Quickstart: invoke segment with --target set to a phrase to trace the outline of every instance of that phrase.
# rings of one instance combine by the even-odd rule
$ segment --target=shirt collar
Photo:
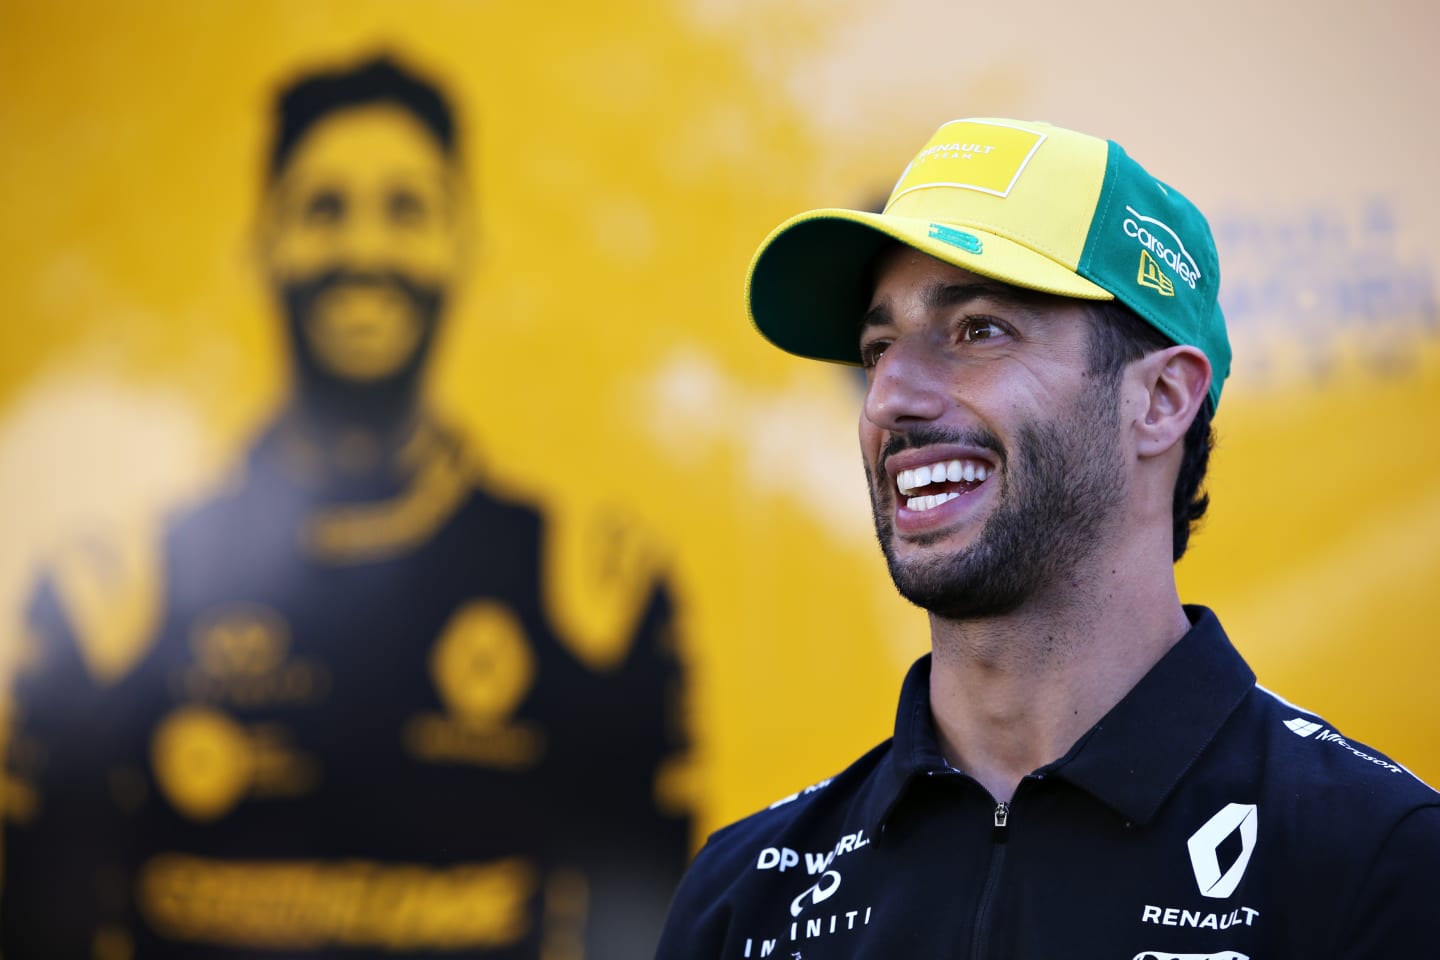
[[[1054,774],[1094,795],[1134,823],[1147,823],[1254,686],[1255,675],[1229,641],[1215,614],[1202,606],[1185,607],[1193,626],[1116,706],[1051,768]]]
[[[1187,606],[1192,627],[1130,691],[1065,756],[1044,768],[1047,774],[1057,776],[1095,796],[1133,823],[1146,824],[1254,685],[1254,674],[1231,644],[1214,613],[1204,607]],[[863,810],[867,821],[879,829],[914,779],[946,767],[934,731],[929,692],[931,657],[927,654],[912,666],[903,683],[892,747]]]
[[[896,718],[895,731],[889,754],[877,771],[873,787],[862,802],[862,815],[874,834],[880,832],[894,807],[902,798],[912,780],[933,771],[944,769],[946,765],[935,736],[930,706],[929,684],[931,669],[931,654],[925,654],[912,665],[903,682]]]

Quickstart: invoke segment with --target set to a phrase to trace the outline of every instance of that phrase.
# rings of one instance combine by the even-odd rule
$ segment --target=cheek
[[[270,243],[267,260],[272,273],[281,280],[288,280],[313,274],[334,261],[336,254],[336,242],[333,231],[293,224],[279,226]]]
[[[1072,408],[1078,398],[1090,385],[1087,379],[1069,364],[1052,362],[1038,363],[1031,362],[996,371],[992,382],[987,385],[986,395],[995,398],[994,409],[1011,418],[1054,417]]]
[[[417,236],[397,238],[394,251],[397,266],[403,266],[415,279],[438,284],[454,276],[459,268],[461,241],[453,231],[445,229],[432,229]]]
[[[858,434],[860,448],[867,471],[871,469],[871,465],[875,463],[883,440],[883,432],[862,413],[859,419]]]

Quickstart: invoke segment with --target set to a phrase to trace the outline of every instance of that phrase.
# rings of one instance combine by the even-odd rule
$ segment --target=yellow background
[[[854,438],[859,388],[846,372],[768,350],[744,322],[741,279],[755,244],[782,218],[811,206],[873,204],[939,123],[962,115],[1038,118],[1111,137],[1213,216],[1252,230],[1220,249],[1225,276],[1270,297],[1235,318],[1236,368],[1220,411],[1211,518],[1180,569],[1184,598],[1213,605],[1264,683],[1440,782],[1440,730],[1430,706],[1440,663],[1440,348],[1434,276],[1440,267],[1440,194],[1433,190],[1436,10],[1416,2],[1165,5],[987,5],[756,0],[581,4],[257,2],[30,3],[0,7],[0,289],[0,605],[8,653],[30,579],[56,549],[104,529],[140,536],[167,510],[209,491],[284,391],[281,327],[259,281],[252,242],[273,89],[298,70],[391,49],[443,83],[458,103],[480,236],[470,281],[447,322],[430,386],[437,405],[469,435],[495,480],[562,513],[618,505],[661,537],[683,606],[701,751],[704,831],[835,771],[889,732],[900,676],[927,643],[923,617],[893,596],[873,541]],[[1359,223],[1373,207],[1395,219],[1381,241],[1294,238],[1317,213]],[[1336,308],[1336,284],[1348,277],[1409,291],[1366,310]]]

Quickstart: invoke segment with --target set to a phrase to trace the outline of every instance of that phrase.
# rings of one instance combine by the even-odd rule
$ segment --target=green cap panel
[[[1218,298],[1220,277],[1218,259],[1209,227],[1200,211],[1178,191],[1153,178],[1114,141],[1110,143],[1106,175],[1085,247],[1076,272],[1103,287],[1174,342],[1199,347],[1208,358],[1214,371],[1209,396],[1213,410],[1218,404],[1222,386],[1231,366],[1231,351]]]

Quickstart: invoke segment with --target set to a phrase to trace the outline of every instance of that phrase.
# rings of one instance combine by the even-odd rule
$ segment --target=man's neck
[[[1122,564],[1098,564],[1105,573],[1078,578],[1063,588],[1064,597],[1046,596],[1009,615],[981,620],[949,621],[931,615],[933,661],[930,685],[932,709],[942,753],[951,764],[978,780],[998,800],[1008,801],[1022,777],[1065,754],[1076,741],[1108,712],[1189,629],[1168,563],[1138,584]]]
[[[328,484],[348,485],[398,482],[411,471],[418,444],[430,438],[434,431],[429,428],[429,419],[415,403],[384,410],[347,410],[330,405],[307,403],[304,395],[297,395],[280,418],[281,437],[284,441],[283,454],[291,467]]]

